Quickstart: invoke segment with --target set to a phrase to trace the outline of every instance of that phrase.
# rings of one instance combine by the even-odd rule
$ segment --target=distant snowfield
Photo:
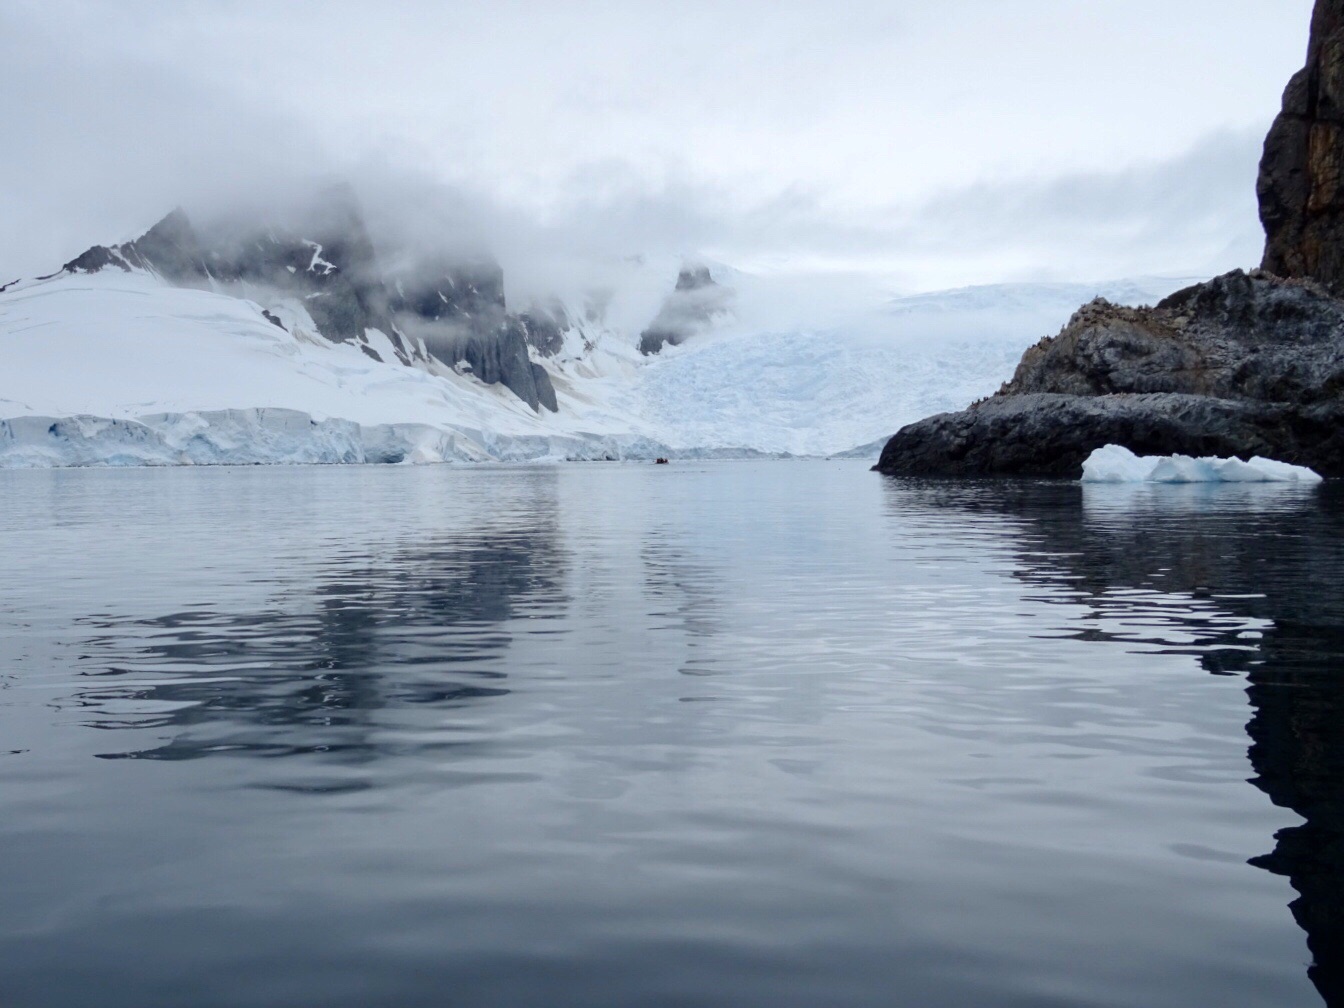
[[[289,331],[265,319],[258,304],[222,294],[172,287],[145,273],[104,272],[31,282],[0,294],[0,466],[597,459],[760,454],[828,456],[875,443],[922,416],[959,408],[999,387],[1029,345],[1059,329],[1077,307],[1099,293],[1125,303],[1149,303],[1192,281],[1159,279],[1110,284],[1003,285],[888,299],[735,274],[725,280],[739,290],[739,311],[718,329],[648,359],[637,353],[638,329],[595,328],[570,334],[559,357],[539,360],[553,375],[560,412],[536,414],[507,390],[455,372],[441,375],[375,359],[357,346],[330,343],[317,334],[300,302],[270,306]],[[367,342],[376,350],[382,335],[371,331]]]

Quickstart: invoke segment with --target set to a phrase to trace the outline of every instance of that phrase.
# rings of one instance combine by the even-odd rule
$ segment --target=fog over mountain
[[[421,241],[487,246],[520,296],[593,286],[610,263],[635,255],[704,256],[762,272],[853,272],[885,277],[893,293],[997,280],[1060,280],[1175,272],[1205,274],[1258,260],[1260,238],[1252,187],[1260,143],[1283,83],[1303,57],[1309,0],[1280,0],[1271,18],[1255,0],[949,2],[935,6],[859,0],[840,9],[820,2],[709,4],[411,2],[388,9],[347,0],[318,4],[10,0],[0,12],[0,83],[6,154],[0,165],[0,282],[48,271],[92,244],[133,239],[178,204],[200,219],[345,180],[355,189],[373,233],[411,250]]]

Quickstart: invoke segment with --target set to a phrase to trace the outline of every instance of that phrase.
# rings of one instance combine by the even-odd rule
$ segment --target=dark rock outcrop
[[[1282,112],[1267,137],[1257,190],[1267,241],[1263,271],[1230,273],[1171,295],[1153,308],[1125,308],[1099,300],[1082,308],[1059,334],[1027,350],[1012,379],[994,396],[960,412],[932,417],[901,429],[884,448],[876,469],[888,474],[1076,476],[1090,451],[1114,442],[1141,454],[1264,456],[1311,467],[1325,475],[1344,476],[1344,297],[1344,0],[1316,0],[1307,65],[1287,86]]]
[[[904,428],[885,445],[876,469],[891,474],[980,475],[1020,475],[1077,478],[1090,451],[1108,444],[1122,444],[1138,454],[1253,457],[1257,455],[1311,466],[1326,475],[1344,475],[1344,404],[1330,402],[1304,408],[1284,403],[1257,403],[1175,393],[1087,396],[1038,393],[991,398],[962,412],[937,415]]]
[[[486,383],[503,385],[534,409],[557,410],[556,396],[547,370],[531,360],[531,351],[553,355],[563,342],[564,313],[537,309],[518,315],[507,310],[502,269],[491,260],[464,261],[448,259],[416,262],[396,275],[386,275],[352,193],[340,186],[319,195],[318,209],[302,227],[237,223],[213,229],[208,240],[202,239],[181,209],[176,209],[137,240],[114,246],[95,246],[62,267],[66,273],[92,273],[106,268],[150,270],[176,285],[234,290],[256,301],[271,296],[299,298],[322,336],[334,342],[353,343],[379,361],[385,356],[365,340],[367,330],[380,330],[387,338],[402,365],[464,370]]]
[[[558,410],[554,389],[546,369],[532,362],[529,347],[535,346],[539,353],[555,353],[562,339],[558,323],[552,323],[554,334],[544,332],[536,313],[517,315],[506,310],[503,270],[490,259],[460,264],[444,260],[430,266],[422,265],[393,280],[388,305],[392,327],[414,351],[422,346],[433,359],[467,371],[488,384],[502,384],[535,409]],[[539,343],[531,342],[535,332]]]
[[[1047,338],[1026,352],[1012,379],[994,396],[960,412],[932,417],[902,429],[884,448],[877,470],[895,473],[1078,476],[1082,461],[1096,448],[1115,442],[1141,454],[1260,455],[1313,467],[1324,474],[1344,476],[1344,303],[1313,283],[1237,271],[1171,295],[1154,308],[1126,308],[1099,300],[1083,307],[1057,336]]]
[[[1134,393],[1170,392],[1227,399],[1306,404],[1339,399],[1344,392],[1344,304],[1310,281],[1287,281],[1266,273],[1236,271],[1170,295],[1154,308],[1125,308],[1099,299],[1079,310],[1058,336],[1048,338],[1027,351],[1001,395],[1044,392],[1088,396]]]
[[[1306,66],[1293,77],[1284,92],[1282,109],[1266,139],[1257,187],[1261,217],[1267,236],[1263,268],[1283,276],[1316,278],[1334,292],[1344,294],[1344,0],[1318,0],[1313,14]]]
[[[714,280],[708,268],[702,265],[684,267],[679,273],[674,290],[664,301],[656,317],[641,334],[640,350],[643,355],[657,354],[665,345],[676,346],[709,327],[714,320],[726,312],[731,298],[731,292]]]
[[[513,317],[513,323],[518,329],[525,342],[546,357],[553,357],[563,348],[564,332],[571,327],[567,314],[562,306],[557,303],[548,307],[535,306],[531,310],[522,312]]]

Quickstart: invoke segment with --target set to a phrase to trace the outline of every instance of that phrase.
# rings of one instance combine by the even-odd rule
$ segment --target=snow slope
[[[438,380],[425,371],[374,361],[355,346],[330,343],[315,334],[311,321],[289,333],[265,319],[254,303],[199,290],[170,287],[143,273],[108,270],[91,275],[69,276],[15,291],[0,298],[0,331],[5,373],[0,392],[0,408],[9,416],[36,413],[57,416],[88,412],[111,417],[257,406],[277,406],[364,423],[437,421],[447,412],[508,430],[526,430],[531,410],[503,395],[484,397]]]
[[[539,362],[552,373],[560,412],[537,414],[508,391],[463,374],[436,374],[374,359],[357,346],[323,340],[299,301],[266,306],[287,328],[274,325],[252,301],[207,291],[173,287],[143,272],[106,271],[25,283],[0,294],[0,465],[164,464],[561,459],[760,453],[824,456],[875,443],[922,415],[963,407],[1007,379],[1025,347],[1059,328],[1078,305],[1103,291],[1128,302],[1151,301],[1182,285],[1177,279],[1136,282],[1109,291],[1098,285],[1007,285],[888,300],[875,287],[848,290],[731,274],[739,296],[737,314],[713,332],[650,358],[637,353],[639,315],[567,333],[564,352]],[[365,339],[376,348],[383,335],[371,330]]]
[[[210,292],[172,287],[140,272],[105,271],[32,284],[0,295],[0,418],[0,462],[12,465],[94,464],[103,460],[132,464],[280,461],[333,462],[409,459],[420,461],[592,457],[653,450],[628,430],[581,431],[536,414],[507,390],[464,376],[443,376],[374,359],[354,345],[334,344],[318,336],[299,304],[288,307],[289,332],[267,320],[255,303]],[[80,418],[61,428],[30,422],[33,418]]]

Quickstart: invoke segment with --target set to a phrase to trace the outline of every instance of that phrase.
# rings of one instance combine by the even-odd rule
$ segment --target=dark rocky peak
[[[393,305],[396,312],[408,312],[423,320],[457,322],[484,320],[487,325],[496,325],[503,322],[506,309],[502,268],[492,260],[454,261],[443,256],[419,262],[412,268],[392,277],[391,285],[394,289]]]
[[[201,244],[185,212],[180,208],[176,208],[130,245],[128,252],[167,279],[180,282],[200,276],[203,264]]]
[[[215,280],[266,284],[284,289],[309,289],[340,285],[371,286],[380,283],[376,251],[354,197],[347,187],[337,186],[325,189],[296,210],[221,220],[205,228],[208,267]]]
[[[553,356],[562,347],[564,331],[570,327],[568,317],[561,303],[534,304],[522,311],[512,311],[506,303],[503,269],[493,259],[477,258],[461,262],[441,257],[422,263],[397,275],[391,282],[394,293],[391,303],[394,313],[413,315],[412,327],[418,322],[440,322],[477,332],[498,331],[504,339],[518,338],[545,356]]]
[[[136,240],[115,246],[94,246],[62,268],[68,272],[94,272],[110,266],[126,270],[141,267],[174,283],[188,285],[213,281],[225,283],[241,281],[288,289],[336,284],[338,276],[368,284],[377,281],[376,257],[372,243],[356,210],[350,208],[324,215],[310,226],[231,220],[210,225],[203,233],[195,228],[183,210],[178,207]]]
[[[356,207],[340,205],[287,222],[220,224],[211,229],[205,261],[208,278],[216,284],[239,285],[244,296],[287,295],[302,301],[323,336],[337,342],[359,341],[367,329],[381,329],[396,341],[374,247]],[[397,345],[399,359],[406,364],[412,357]]]
[[[1267,238],[1262,268],[1283,276],[1315,278],[1336,293],[1344,293],[1344,0],[1317,0],[1312,20],[1306,66],[1292,78],[1284,91],[1282,109],[1266,138],[1257,187],[1261,218]]]
[[[674,289],[665,299],[653,321],[641,334],[640,351],[646,355],[656,354],[666,345],[678,345],[709,328],[714,322],[729,311],[732,299],[732,291],[714,280],[708,267],[703,265],[684,265],[680,271]]]
[[[70,273],[94,273],[108,267],[115,267],[127,272],[134,268],[122,253],[123,246],[111,246],[95,245],[62,266],[61,271],[38,278],[48,279],[57,275],[61,272]]]
[[[700,290],[706,288],[718,286],[707,267],[702,265],[682,267],[679,273],[675,290],[681,292]]]
[[[395,327],[415,346],[422,345],[431,357],[455,369],[467,372],[487,383],[505,385],[532,408],[558,410],[554,388],[545,369],[532,362],[529,347],[554,354],[563,340],[557,324],[540,313],[511,314],[506,306],[502,268],[491,259],[460,261],[440,257],[425,261],[403,271],[389,283],[389,306]]]
[[[191,283],[204,278],[205,270],[201,244],[185,212],[177,207],[140,237],[130,242],[112,246],[94,246],[62,267],[66,273],[93,273],[109,266],[128,271],[135,267],[154,272],[175,283]]]
[[[343,274],[354,282],[369,285],[381,283],[375,246],[353,195],[344,187],[335,187],[319,204],[320,209],[307,220],[291,226],[305,250],[311,252],[304,271],[316,279],[335,273]]]

